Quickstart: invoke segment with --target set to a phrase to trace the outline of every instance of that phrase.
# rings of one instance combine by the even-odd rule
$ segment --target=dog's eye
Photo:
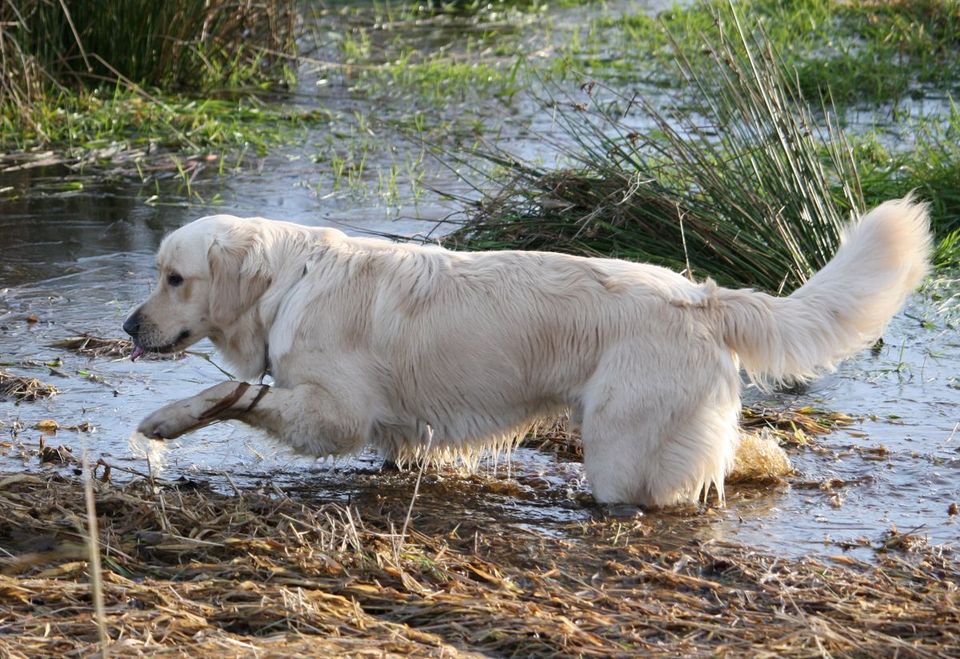
[[[183,277],[176,273],[173,273],[167,276],[167,282],[170,286],[175,287],[180,286],[183,282]]]

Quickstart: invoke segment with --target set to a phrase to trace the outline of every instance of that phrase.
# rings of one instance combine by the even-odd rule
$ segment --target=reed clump
[[[173,0],[165,3],[146,0],[100,3],[71,0],[8,0],[0,4],[0,127],[3,134],[24,130],[44,137],[47,114],[62,106],[72,107],[79,98],[95,103],[81,92],[101,88],[108,97],[120,89],[131,89],[159,103],[141,88],[175,91],[206,91],[237,86],[274,87],[290,82],[296,49],[297,10],[294,0],[267,0],[259,3],[234,0]]]
[[[64,85],[77,81],[95,85],[104,80],[114,82],[121,78],[138,84],[167,89],[204,89],[207,85],[262,78],[271,74],[269,67],[295,54],[296,5],[290,0],[271,0],[253,3],[234,0],[177,0],[159,3],[148,0],[136,0],[100,5],[80,1],[50,2],[46,0],[12,0],[3,4],[0,15],[4,37],[27,59],[36,64],[43,73]],[[23,63],[4,61],[5,65],[23,68]]]
[[[550,169],[494,149],[479,153],[496,167],[488,179],[496,191],[475,204],[449,242],[482,248],[509,246],[611,256],[656,263],[700,277],[708,275],[727,285],[748,285],[774,292],[792,290],[829,260],[838,245],[842,226],[865,206],[851,151],[826,102],[817,121],[788,69],[783,65],[759,26],[748,26],[733,8],[717,13],[720,37],[703,39],[703,61],[692,62],[678,46],[677,63],[691,94],[667,108],[640,95],[585,79],[579,91],[546,99],[547,109],[555,113],[560,135],[555,146],[562,155],[560,169]]]
[[[789,657],[815,654],[939,656],[959,642],[960,612],[956,605],[960,568],[950,553],[914,544],[908,557],[892,541],[879,548],[876,565],[840,556],[835,560],[787,559],[736,545],[697,541],[673,548],[642,519],[568,524],[558,536],[546,537],[520,529],[489,528],[446,514],[440,506],[415,511],[408,533],[398,533],[410,500],[367,499],[348,506],[323,500],[302,487],[291,493],[273,484],[223,495],[197,482],[163,483],[135,480],[119,484],[93,481],[102,566],[103,623],[109,654],[316,654],[451,656],[557,656],[769,654]],[[99,630],[92,617],[83,482],[78,478],[20,473],[0,476],[0,590],[4,603],[0,652],[12,657],[94,652],[99,648]]]

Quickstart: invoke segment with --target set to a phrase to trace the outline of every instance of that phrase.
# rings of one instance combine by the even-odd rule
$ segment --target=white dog
[[[908,199],[886,202],[849,227],[837,255],[803,286],[784,299],[751,290],[727,290],[709,281],[698,284],[664,268],[618,260],[518,251],[460,253],[440,248],[349,237],[336,230],[222,215],[202,218],[170,234],[158,253],[159,286],[123,325],[136,344],[134,359],[145,351],[176,351],[208,336],[244,380],[271,374],[276,385],[225,382],[156,411],[141,422],[139,431],[152,438],[171,438],[219,420],[236,419],[268,431],[301,452],[318,455],[354,453],[369,444],[394,457],[422,455],[428,444],[431,451],[470,453],[485,447],[502,447],[540,418],[568,409],[582,429],[586,471],[597,500],[659,506],[695,501],[715,486],[720,496],[737,445],[741,364],[755,382],[807,379],[874,341],[927,271],[931,244],[926,207]]]

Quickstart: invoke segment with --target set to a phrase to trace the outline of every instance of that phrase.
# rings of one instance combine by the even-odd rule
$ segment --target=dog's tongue
[[[145,353],[145,349],[138,344],[134,344],[134,348],[131,357],[131,361],[135,361]]]

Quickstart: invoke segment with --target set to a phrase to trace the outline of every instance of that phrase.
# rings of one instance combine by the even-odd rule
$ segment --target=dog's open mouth
[[[139,358],[143,356],[146,352],[145,348],[138,343],[134,343],[133,350],[131,356],[131,361],[134,362]]]
[[[134,362],[148,352],[159,353],[163,354],[180,351],[181,347],[190,336],[190,330],[183,330],[174,341],[165,345],[145,347],[138,340],[134,339],[134,346],[131,355],[131,361]]]

